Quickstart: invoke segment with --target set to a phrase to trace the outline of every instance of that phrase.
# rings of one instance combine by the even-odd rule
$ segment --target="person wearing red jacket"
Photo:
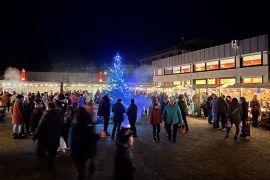
[[[150,113],[150,123],[153,127],[153,138],[154,136],[153,142],[157,143],[158,142],[160,141],[159,132],[160,134],[160,125],[162,122],[162,114],[161,110],[158,106],[158,104],[156,101],[153,105],[153,108]]]

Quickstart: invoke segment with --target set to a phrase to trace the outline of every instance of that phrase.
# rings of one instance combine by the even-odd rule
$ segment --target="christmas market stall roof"
[[[162,85],[157,88],[172,88],[176,86],[177,85]]]
[[[236,84],[228,86],[226,87],[229,88],[270,88],[270,83],[236,83]]]
[[[199,84],[197,85],[193,85],[193,87],[191,88],[196,89],[205,89],[216,88],[221,86],[224,84]]]

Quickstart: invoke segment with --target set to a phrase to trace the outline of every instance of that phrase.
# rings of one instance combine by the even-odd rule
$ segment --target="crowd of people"
[[[181,94],[177,97],[170,97],[165,93],[154,93],[146,95],[142,92],[135,94],[131,100],[128,109],[123,106],[122,99],[118,99],[111,107],[110,95],[108,93],[97,91],[94,97],[85,91],[63,92],[63,94],[50,92],[40,93],[39,91],[25,95],[0,91],[0,106],[8,111],[11,106],[12,120],[12,130],[14,139],[23,139],[29,135],[34,143],[37,139],[38,142],[36,150],[39,157],[43,157],[47,150],[49,162],[47,170],[52,171],[54,167],[54,161],[61,157],[61,153],[58,151],[60,144],[60,140],[62,137],[67,146],[66,150],[71,150],[71,154],[77,171],[77,178],[82,180],[85,176],[84,172],[86,161],[90,161],[87,173],[91,176],[94,172],[93,158],[97,155],[96,144],[100,138],[111,136],[111,139],[117,139],[117,145],[114,174],[114,179],[132,179],[134,173],[136,168],[132,161],[132,157],[130,149],[133,143],[133,138],[137,138],[136,125],[137,115],[140,107],[135,104],[136,97],[140,96],[151,99],[151,104],[148,109],[149,121],[153,128],[153,142],[158,143],[160,140],[161,125],[164,121],[164,127],[168,141],[176,142],[177,131],[184,123],[185,131],[188,132],[189,128],[186,117],[188,113],[188,102],[190,102],[186,94]],[[232,125],[235,124],[236,129],[235,140],[238,136],[247,137],[247,131],[248,105],[244,97],[240,97],[240,104],[235,97],[229,103],[223,96],[219,97],[212,93],[204,102],[207,108],[207,113],[208,123],[219,129],[221,123],[221,129],[226,131],[226,138],[228,138]],[[255,94],[253,99],[250,103],[252,116],[252,124],[256,128],[260,109],[260,104]],[[95,109],[97,109],[97,116],[103,116],[103,131],[96,133],[95,126],[95,118],[96,114]],[[121,128],[125,112],[128,117],[130,128]],[[107,131],[111,113],[113,111],[113,126],[111,134]],[[242,125],[241,136],[239,126],[242,121]],[[95,107],[98,103],[98,108]]]

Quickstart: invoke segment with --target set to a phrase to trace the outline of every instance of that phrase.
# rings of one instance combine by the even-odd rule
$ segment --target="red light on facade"
[[[25,81],[26,80],[25,73],[25,69],[23,69],[21,73],[21,81]]]
[[[100,70],[99,77],[99,82],[102,82],[103,80],[102,81],[103,77],[102,72]]]

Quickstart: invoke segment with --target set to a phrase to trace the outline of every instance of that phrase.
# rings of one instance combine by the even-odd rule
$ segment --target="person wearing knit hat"
[[[131,148],[133,144],[133,134],[131,130],[127,128],[122,128],[119,133],[119,139],[117,145],[116,156],[114,162],[115,165],[113,178],[116,180],[122,179],[131,180],[133,179],[133,175],[137,169],[133,162]]]

